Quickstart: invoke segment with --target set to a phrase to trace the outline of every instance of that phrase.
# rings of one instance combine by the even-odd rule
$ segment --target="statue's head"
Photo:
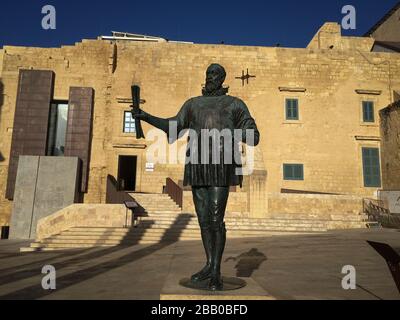
[[[206,79],[205,90],[209,92],[211,92],[221,88],[226,76],[226,73],[224,68],[219,64],[213,63],[207,68],[206,75]]]

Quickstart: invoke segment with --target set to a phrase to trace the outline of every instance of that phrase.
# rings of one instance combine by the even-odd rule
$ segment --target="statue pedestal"
[[[223,276],[223,289],[218,291],[221,291],[236,290],[246,286],[246,281],[240,278],[234,277],[227,277]],[[190,278],[184,278],[179,281],[180,285],[187,288],[199,290],[204,290],[213,292],[216,290],[210,290],[208,287],[209,279],[197,282],[192,282]]]
[[[244,278],[224,277],[224,285],[226,282],[225,290],[221,291],[213,291],[190,288],[182,285],[179,283],[184,283],[190,280],[187,278],[182,279],[181,275],[174,275],[176,274],[168,276],[160,295],[160,300],[277,300],[260,286],[251,278]],[[233,285],[239,285],[240,289],[233,289],[230,285],[228,288],[229,282]],[[245,286],[243,286],[243,282],[245,282]]]

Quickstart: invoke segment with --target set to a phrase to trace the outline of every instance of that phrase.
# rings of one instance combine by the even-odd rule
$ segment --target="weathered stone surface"
[[[127,211],[124,205],[114,204],[72,204],[49,216],[43,218],[38,221],[37,230],[37,240],[41,240],[50,236],[60,233],[73,227],[122,227],[131,219],[130,210]]]
[[[382,140],[381,145],[382,173],[383,183],[382,185],[385,190],[400,190],[400,113],[400,99],[398,101],[381,110],[379,113],[380,117],[381,131]]]
[[[36,228],[38,220],[74,203],[78,198],[77,190],[79,167],[79,159],[75,157],[49,157],[27,156],[20,156],[19,159],[14,201],[14,206],[10,231],[10,238],[15,239],[36,238]]]
[[[35,193],[39,163],[39,156],[20,156],[18,163],[18,168],[14,194],[13,209],[11,217],[10,236],[9,234],[10,239],[26,239],[31,238],[32,218],[34,209]]]
[[[277,214],[313,214],[321,216],[335,214],[346,214],[353,215],[362,213],[363,208],[362,197],[359,196],[343,195],[301,194],[290,194],[268,193],[269,213],[270,215]]]

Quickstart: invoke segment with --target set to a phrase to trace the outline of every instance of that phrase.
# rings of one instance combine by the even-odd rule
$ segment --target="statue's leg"
[[[209,203],[208,194],[208,187],[198,187],[192,186],[192,191],[194,204],[198,219],[199,224],[201,231],[201,236],[207,259],[206,264],[200,271],[192,275],[190,279],[194,282],[204,280],[210,277],[211,269],[211,258],[213,242],[211,229],[210,226]]]
[[[226,238],[226,230],[224,220],[225,211],[229,194],[229,187],[228,186],[224,187],[210,187],[209,192],[209,207],[211,218],[211,228],[214,235],[214,242],[213,251],[211,257],[211,278],[209,284],[209,288],[213,290],[221,290],[223,286],[221,274],[220,270],[222,257],[225,246]]]

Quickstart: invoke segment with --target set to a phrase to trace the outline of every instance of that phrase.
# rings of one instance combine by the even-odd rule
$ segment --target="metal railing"
[[[117,181],[112,175],[108,175],[107,177],[106,196],[106,203],[109,204],[122,204],[127,201],[134,201],[136,200],[127,193],[128,192],[122,191],[120,190],[119,185]]]
[[[384,203],[382,200],[369,198],[364,198],[363,201],[363,212],[368,215],[368,220],[371,221],[381,222],[382,220],[382,216],[390,214],[390,211],[386,208],[385,207]]]
[[[176,183],[170,178],[167,178],[166,181],[165,193],[169,195],[180,208],[182,208],[183,198],[183,188]]]

